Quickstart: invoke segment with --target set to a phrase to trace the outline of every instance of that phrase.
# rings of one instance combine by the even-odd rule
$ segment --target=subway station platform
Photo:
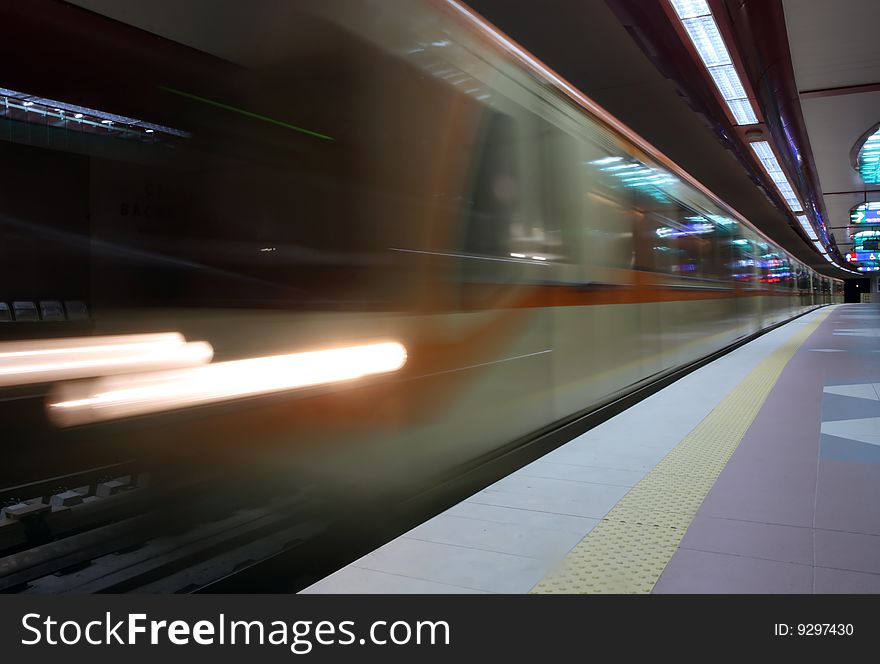
[[[827,306],[787,323],[690,374],[611,419],[302,591],[313,593],[880,593],[880,304]]]

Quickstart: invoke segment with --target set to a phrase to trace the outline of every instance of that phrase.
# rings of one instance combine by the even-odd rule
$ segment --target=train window
[[[17,321],[39,321],[39,316],[38,311],[35,303],[28,301],[16,301],[12,303],[16,322]]]
[[[725,220],[725,223],[717,226],[717,252],[719,264],[718,269],[720,277],[726,280],[734,280],[737,269],[736,262],[738,258],[738,247],[734,242],[740,237],[739,230],[739,225],[733,220]]]
[[[463,215],[466,219],[463,247],[469,259],[463,266],[465,281],[487,281],[503,283],[537,279],[544,282],[580,282],[584,280],[585,251],[591,252],[597,242],[606,240],[599,232],[588,238],[585,230],[601,228],[606,220],[598,221],[588,214],[583,198],[584,177],[580,155],[582,144],[578,139],[555,125],[543,115],[520,108],[511,108],[511,114],[488,108],[483,109],[473,151],[473,173],[470,177]],[[547,107],[541,111],[552,115],[554,109]],[[599,249],[607,251],[605,244]]]
[[[89,318],[88,308],[82,301],[66,301],[64,304],[68,320],[85,320]]]
[[[515,123],[510,116],[487,109],[481,115],[482,125],[478,131],[474,153],[474,173],[464,212],[466,216],[464,247],[467,253],[492,256],[509,256],[512,251],[526,253],[527,246],[541,239],[541,229],[525,228],[525,223],[519,223],[516,215],[522,195],[522,184],[518,168]]]
[[[761,269],[761,283],[774,285],[778,284],[783,285],[788,273],[788,269],[785,257],[774,247],[769,247],[761,253],[759,265]]]
[[[578,240],[585,222],[578,195],[582,191],[578,166],[579,141],[540,116],[519,109],[515,117],[490,109],[483,109],[480,128],[474,149],[474,170],[464,212],[467,219],[464,247],[467,254],[546,262],[547,266],[580,261]],[[500,267],[490,271],[498,276]]]
[[[644,216],[640,224],[637,258],[640,266],[654,271],[686,277],[716,277],[719,272],[715,249],[716,226],[711,220],[670,199],[649,198],[643,199]]]
[[[810,278],[809,273],[804,265],[800,264],[798,265],[797,280],[797,288],[802,291],[809,291],[810,287]]]
[[[730,264],[733,254],[731,241],[737,237],[738,225],[736,221],[722,215],[706,215],[707,220],[714,225],[714,233],[708,236],[712,246],[712,251],[705,252],[703,259],[703,276],[708,279],[717,280],[730,280]]]
[[[752,285],[757,281],[756,274],[755,243],[746,233],[742,233],[741,237],[731,238],[729,242],[731,254],[731,262],[732,276],[734,280],[742,283]]]
[[[60,301],[40,301],[39,304],[40,315],[43,321],[60,321],[65,320],[64,310]]]
[[[541,250],[554,262],[579,263],[583,261],[582,248],[583,229],[590,221],[585,219],[582,201],[580,197],[583,187],[583,173],[579,158],[580,142],[572,136],[542,119],[539,123],[538,140],[542,148],[541,189],[541,213],[544,230],[544,245]]]
[[[791,260],[787,255],[782,254],[783,266],[780,274],[781,278],[781,283],[786,290],[790,290],[794,288],[793,266]]]

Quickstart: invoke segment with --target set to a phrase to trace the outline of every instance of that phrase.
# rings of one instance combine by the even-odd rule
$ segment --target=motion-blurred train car
[[[0,332],[8,357],[2,385],[3,483],[13,483],[138,456],[169,467],[247,468],[350,490],[398,490],[426,484],[556,427],[760,330],[841,297],[840,284],[800,264],[688,175],[460,4],[429,0],[75,1],[32,0],[0,6],[6,36],[0,43],[0,303]],[[21,369],[21,352],[50,353],[41,370]],[[158,334],[172,346],[144,350],[132,335]],[[296,355],[365,347],[364,355]],[[104,358],[91,364],[76,359],[92,351]]]

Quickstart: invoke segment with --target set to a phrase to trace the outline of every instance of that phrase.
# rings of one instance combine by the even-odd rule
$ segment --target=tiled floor
[[[837,307],[789,363],[740,446],[714,486],[656,586],[655,592],[746,593],[751,592],[880,593],[880,384],[880,356],[877,339],[880,334],[880,308],[876,305],[848,305]]]
[[[526,467],[304,590],[310,593],[380,592],[528,592],[602,517],[737,386],[750,371],[806,324],[814,314],[808,314],[713,362]],[[737,482],[724,481],[722,490],[711,492],[708,511],[699,515],[657,589],[675,592],[703,592],[717,586],[724,592],[809,592],[813,586],[813,521],[817,487],[816,459],[819,453],[819,418],[822,392],[803,392],[801,407],[809,416],[774,424],[772,413],[762,420],[762,426],[774,426],[779,445],[754,445],[753,453],[734,459]],[[843,338],[825,334],[820,344],[808,343],[805,349],[837,349]],[[839,360],[840,353],[797,353],[829,365]],[[846,320],[846,329],[859,329],[862,319]],[[816,587],[834,584],[834,577],[825,575]],[[864,343],[867,339],[848,335],[847,343]],[[789,380],[785,389],[794,391],[799,387]],[[841,578],[840,584],[854,584],[852,577]],[[717,568],[727,570],[719,578]]]
[[[813,577],[811,566],[782,562],[761,558],[681,548],[675,555],[655,587],[654,592],[738,594],[791,593],[811,593]]]
[[[383,572],[472,589],[498,593],[517,593],[526,584],[530,587],[545,575],[547,567],[540,560],[523,555],[504,553],[484,548],[424,541],[407,537],[402,537],[360,559],[356,568]],[[494,541],[489,545],[498,546]],[[339,590],[345,592],[351,592],[345,589]]]
[[[786,525],[764,523],[699,515],[691,525],[681,543],[680,548],[715,553],[723,553],[787,563],[812,564],[813,558],[813,534],[809,528]]]

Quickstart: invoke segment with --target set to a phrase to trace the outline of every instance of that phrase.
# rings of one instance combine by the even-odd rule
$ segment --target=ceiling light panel
[[[750,144],[754,152],[790,208],[794,212],[800,212],[802,208],[772,149],[767,141],[757,141]]]
[[[759,123],[754,110],[710,9],[705,0],[670,0],[672,6],[731,113],[737,125],[748,125]]]
[[[732,65],[721,65],[723,66],[713,67],[708,70],[711,75],[723,98],[727,101],[735,99],[746,99],[747,95],[744,89],[734,66]]]
[[[807,234],[812,241],[818,241],[818,237],[808,219],[806,215],[798,215],[796,218],[803,229]]]
[[[680,19],[693,18],[700,16],[711,15],[711,11],[706,0],[671,0],[672,5]]]
[[[732,64],[730,55],[712,16],[702,16],[695,18],[681,20],[683,25],[706,67],[712,67],[721,65]]]
[[[747,99],[738,99],[736,100],[726,100],[727,105],[735,119],[737,125],[747,125],[758,124],[758,120],[754,112],[751,102]]]

